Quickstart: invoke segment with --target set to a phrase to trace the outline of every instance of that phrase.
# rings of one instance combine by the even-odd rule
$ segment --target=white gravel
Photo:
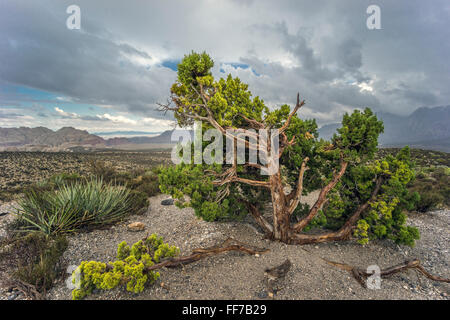
[[[420,259],[427,270],[443,277],[450,277],[448,246],[449,241],[450,211],[439,211],[423,214],[412,214],[408,221],[419,228],[422,237],[414,248],[399,246],[389,241],[375,241],[366,246],[362,246],[353,241],[300,246],[290,245],[264,240],[249,216],[244,222],[220,223],[209,223],[198,219],[190,208],[180,209],[174,206],[163,206],[160,201],[167,198],[165,194],[150,198],[150,207],[146,214],[132,217],[127,221],[106,230],[98,230],[88,233],[75,234],[69,237],[70,245],[64,255],[69,265],[77,265],[84,260],[110,261],[115,258],[117,244],[124,240],[131,243],[143,238],[147,232],[160,234],[170,244],[179,246],[182,254],[189,254],[193,248],[216,245],[230,236],[238,240],[255,246],[269,248],[269,252],[256,257],[237,253],[228,253],[187,265],[182,268],[161,270],[161,280],[138,295],[129,293],[122,289],[117,289],[92,295],[89,299],[255,299],[266,298],[264,283],[264,269],[279,265],[288,257],[293,265],[283,282],[283,289],[275,295],[276,299],[447,299],[450,294],[450,284],[433,282],[411,271],[383,279],[379,290],[364,289],[346,272],[329,265],[322,258],[364,267],[376,264],[382,268],[400,263],[407,259],[416,258]],[[70,299],[72,293],[61,280],[47,295],[47,299]],[[144,222],[147,230],[140,232],[127,231],[126,224],[136,221]]]

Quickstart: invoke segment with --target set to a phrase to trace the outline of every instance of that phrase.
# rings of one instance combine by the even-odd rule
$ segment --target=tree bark
[[[278,171],[275,175],[270,176],[269,180],[271,195],[273,210],[273,239],[281,241],[287,243],[289,239],[290,229],[289,213],[287,212],[285,195],[283,189],[280,172]]]
[[[273,231],[273,227],[261,214],[255,205],[247,201],[242,199],[243,200],[239,200],[244,203],[247,207],[249,211],[252,215],[256,222],[264,231],[269,238],[272,237]]]

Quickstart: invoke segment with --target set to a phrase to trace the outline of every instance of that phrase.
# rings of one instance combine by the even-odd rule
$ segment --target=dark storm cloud
[[[58,16],[42,7],[30,7],[24,4],[6,3],[2,8],[0,15],[0,60],[5,63],[0,64],[0,76],[2,80],[72,97],[77,102],[114,105],[125,110],[138,114],[162,117],[155,109],[155,102],[167,95],[169,87],[175,76],[172,70],[162,67],[154,66],[149,69],[139,61],[151,59],[150,55],[127,44],[114,42],[113,40],[89,33],[84,30],[68,30],[65,26],[66,13]]]
[[[9,119],[21,117],[24,115],[22,114],[20,114],[12,112],[8,112],[0,110],[0,118],[5,119]]]
[[[352,1],[273,1],[269,0],[249,1],[112,1],[77,1],[82,13],[82,30],[69,30],[65,27],[66,9],[73,1],[11,1],[0,3],[0,80],[56,93],[71,98],[74,102],[107,106],[137,116],[165,118],[154,109],[156,102],[166,102],[171,84],[176,78],[175,65],[190,50],[207,51],[215,60],[214,76],[224,76],[223,71],[240,77],[250,84],[250,90],[272,105],[294,102],[296,91],[300,92],[307,102],[305,113],[318,117],[321,122],[337,120],[343,112],[356,108],[370,107],[377,110],[406,114],[421,106],[446,105],[450,99],[450,69],[447,61],[450,54],[450,2],[446,0],[424,1],[415,0],[407,1],[370,0]],[[381,30],[368,30],[366,26],[366,8],[374,3],[381,7]]]

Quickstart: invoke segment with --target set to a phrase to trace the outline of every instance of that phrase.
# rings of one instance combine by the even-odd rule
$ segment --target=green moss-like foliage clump
[[[170,246],[163,242],[163,238],[153,234],[146,239],[134,243],[131,247],[124,241],[118,245],[117,256],[117,261],[106,263],[94,261],[83,261],[80,265],[74,272],[72,276],[72,282],[76,287],[72,292],[72,299],[77,300],[82,299],[93,292],[94,289],[105,290],[109,290],[121,285],[126,285],[127,291],[138,293],[143,291],[145,285],[154,283],[160,276],[158,272],[146,269],[165,258],[174,257],[179,254],[179,249],[174,246]]]

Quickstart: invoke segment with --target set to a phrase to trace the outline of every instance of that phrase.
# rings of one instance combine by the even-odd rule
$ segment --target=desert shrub
[[[159,193],[159,187],[158,176],[151,171],[147,171],[130,180],[127,186],[133,190],[135,190],[145,194],[149,197],[155,195]]]
[[[442,203],[444,199],[442,195],[433,191],[424,190],[419,193],[420,197],[420,199],[416,206],[416,211],[421,212],[425,212],[430,211],[437,208]]]
[[[12,277],[35,286],[36,290],[43,293],[51,287],[55,280],[64,273],[64,263],[62,256],[67,247],[68,243],[64,236],[50,237],[41,233],[30,233],[23,237],[16,239],[8,246],[8,250],[3,252],[1,259],[8,262],[9,266],[13,268]]]
[[[2,201],[7,202],[12,200],[13,198],[14,200],[14,193],[13,193],[9,191],[4,190],[0,190],[0,201]]]
[[[47,235],[66,233],[81,229],[104,225],[120,220],[132,212],[135,207],[131,201],[136,198],[130,195],[130,190],[124,187],[105,183],[100,179],[93,179],[82,182],[78,182],[71,184],[66,184],[57,190],[53,190],[39,193],[32,190],[26,192],[24,197],[19,201],[18,216],[18,224],[21,231],[39,231]]]
[[[165,258],[174,257],[179,254],[179,249],[174,246],[170,246],[164,242],[162,237],[153,234],[147,238],[134,243],[131,247],[125,242],[119,243],[117,251],[117,260],[113,262],[105,263],[94,261],[83,261],[75,271],[72,276],[72,282],[76,287],[72,292],[72,296],[74,300],[79,300],[92,293],[94,289],[105,290],[109,290],[121,285],[125,285],[128,292],[141,293],[146,285],[154,283],[160,276],[158,272],[146,269]]]
[[[102,178],[104,181],[109,182],[113,180],[116,174],[116,170],[111,166],[108,166],[105,162],[96,160],[91,160],[89,163],[92,174],[97,177]]]
[[[83,178],[77,173],[63,173],[52,176],[47,182],[55,187],[60,187],[66,184],[73,183],[81,180]]]
[[[148,198],[159,193],[158,172],[159,168],[157,167],[151,170],[141,169],[134,170],[130,172],[119,172],[113,167],[101,161],[91,161],[91,172],[93,176],[103,179],[106,182],[113,182],[118,185],[122,185],[138,192],[144,193]]]
[[[420,195],[420,198],[416,205],[413,209],[419,212],[425,212],[444,207],[450,207],[450,168],[445,166],[440,166],[436,167],[426,167],[421,170],[420,174],[416,175],[416,180],[409,184],[409,188],[411,191],[416,192]]]
[[[130,202],[132,206],[132,210],[131,211],[136,214],[144,214],[149,205],[148,197],[145,193],[134,190],[131,190],[129,195],[130,197]]]
[[[205,175],[203,170],[208,169],[212,171],[218,169],[218,165],[197,165],[180,163],[180,165],[169,167],[159,174],[159,182],[161,191],[170,195],[176,200],[175,205],[180,208],[190,207],[194,208],[196,216],[206,221],[214,221],[239,220],[247,214],[245,206],[234,192],[239,188],[235,185],[230,186],[230,190],[234,191],[219,203],[216,200],[219,195],[225,188],[216,191],[211,180],[215,179],[211,176]],[[241,190],[249,191],[247,186],[242,186]],[[185,195],[190,196],[190,201],[185,201]],[[254,195],[249,192],[249,198]]]

